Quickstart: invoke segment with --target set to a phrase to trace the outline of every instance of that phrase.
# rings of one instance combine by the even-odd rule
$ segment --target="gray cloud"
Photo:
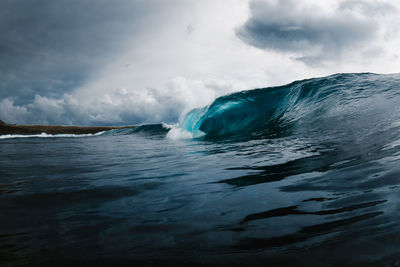
[[[255,1],[250,2],[251,16],[244,25],[237,29],[236,33],[239,38],[249,45],[262,49],[272,50],[280,52],[290,52],[296,54],[298,59],[309,65],[314,65],[326,61],[339,59],[345,51],[363,48],[367,44],[373,42],[379,30],[379,26],[374,17],[386,14],[388,12],[394,12],[395,8],[386,3],[371,3],[357,0],[343,1],[332,13],[327,13],[315,6],[309,5],[302,5],[299,1],[289,0],[279,0],[275,2]]]
[[[124,46],[127,39],[137,35],[140,42],[143,24],[152,27],[146,19],[150,16],[158,16],[157,12],[165,8],[168,4],[161,1],[146,1],[138,0],[134,1],[124,0],[109,1],[105,0],[72,0],[68,1],[54,0],[39,0],[35,1],[23,0],[1,0],[0,5],[0,98],[12,98],[15,103],[25,104],[33,100],[35,94],[52,97],[59,97],[83,83],[93,71],[101,66],[111,58],[118,49]]]

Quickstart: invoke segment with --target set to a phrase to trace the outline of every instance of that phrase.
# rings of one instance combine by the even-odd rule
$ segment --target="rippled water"
[[[160,265],[173,264],[228,264],[322,265],[396,265],[400,259],[400,145],[399,80],[395,77],[364,75],[356,81],[335,76],[317,81],[321,88],[330,88],[332,80],[336,86],[349,88],[349,82],[364,94],[347,94],[348,103],[330,96],[329,109],[326,104],[309,115],[294,119],[288,115],[301,114],[291,105],[284,118],[290,117],[291,124],[278,132],[260,132],[259,126],[241,136],[232,131],[210,130],[211,122],[199,127],[207,135],[193,139],[171,139],[161,125],[146,126],[132,130],[114,131],[97,136],[75,138],[59,137],[46,138],[40,137],[0,139],[0,264],[12,265],[109,264],[131,265],[135,263]],[[239,120],[234,115],[218,113],[218,120]]]

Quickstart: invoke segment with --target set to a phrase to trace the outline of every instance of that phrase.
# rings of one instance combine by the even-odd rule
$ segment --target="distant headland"
[[[40,133],[53,134],[93,134],[104,131],[115,129],[131,128],[134,127],[133,125],[129,126],[65,126],[43,125],[26,125],[8,124],[0,120],[0,135],[16,134],[23,135],[42,134]]]

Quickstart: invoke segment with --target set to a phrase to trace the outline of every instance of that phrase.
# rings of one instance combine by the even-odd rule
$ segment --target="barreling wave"
[[[240,138],[272,138],[298,134],[307,135],[328,135],[334,132],[336,138],[355,137],[376,132],[386,127],[396,126],[400,118],[400,74],[383,75],[370,73],[352,73],[348,74],[335,74],[330,76],[297,81],[281,86],[256,89],[239,92],[217,98],[210,105],[192,110],[183,116],[178,125],[156,124],[146,124],[124,129],[118,129],[107,131],[102,135],[128,135],[132,134],[158,138],[167,136],[172,139],[203,138],[209,139]]]
[[[217,98],[211,105],[190,111],[184,116],[179,125],[180,128],[191,133],[193,137],[220,138],[231,136],[266,136],[271,137],[291,134],[299,131],[314,132],[361,130],[365,127],[371,128],[383,121],[392,121],[400,118],[396,111],[400,98],[400,74],[382,75],[367,73],[358,74],[337,74],[326,77],[296,81],[284,86],[257,89],[235,93]]]

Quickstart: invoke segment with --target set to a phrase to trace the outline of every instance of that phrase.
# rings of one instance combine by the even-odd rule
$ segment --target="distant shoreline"
[[[43,133],[50,134],[93,134],[109,130],[131,128],[135,125],[127,126],[66,126],[44,125],[26,125],[8,124],[0,121],[0,135],[13,135],[11,134],[26,135],[39,134]]]

